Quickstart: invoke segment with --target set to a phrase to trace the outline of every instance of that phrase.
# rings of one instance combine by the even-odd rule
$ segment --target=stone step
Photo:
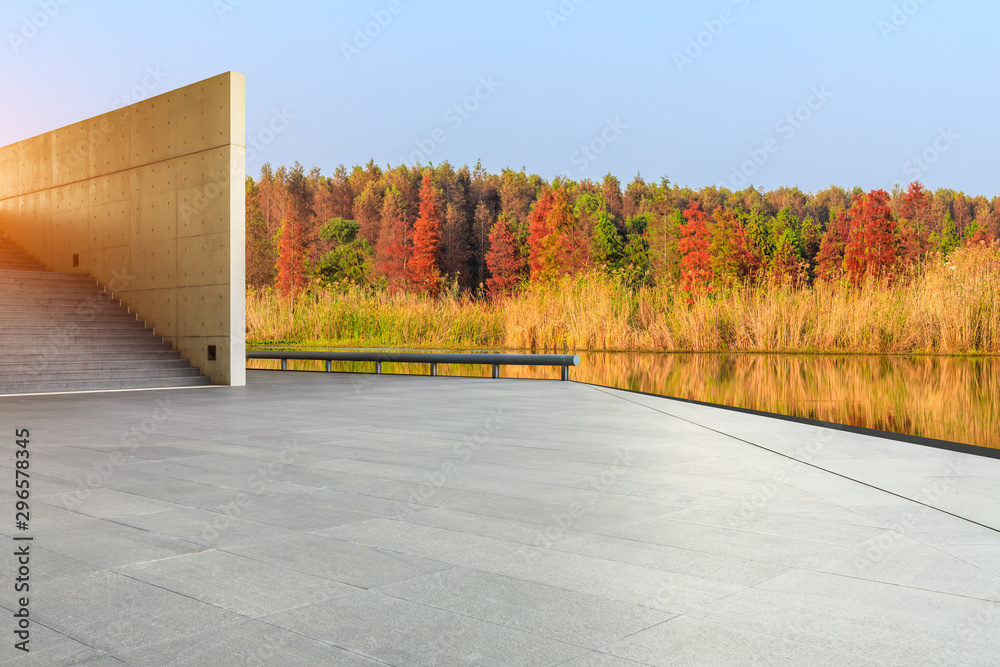
[[[77,301],[118,301],[119,297],[115,297],[112,293],[97,289],[92,286],[81,286],[50,288],[28,286],[6,287],[0,284],[0,297],[6,301],[35,299],[44,300],[56,298],[65,300],[66,299]]]
[[[154,334],[149,328],[134,328],[106,329],[101,330],[64,327],[54,329],[42,334],[8,330],[0,331],[0,350],[9,350],[36,344],[47,339],[64,344],[75,343],[84,344],[91,348],[95,346],[126,344],[135,345],[163,344],[163,338]]]
[[[45,284],[5,283],[0,282],[0,296],[7,298],[15,297],[24,298],[43,296],[79,298],[108,298],[114,293],[104,290],[95,283],[85,284],[80,283],[60,285]]]
[[[190,362],[176,355],[165,355],[161,358],[122,360],[117,355],[106,359],[94,358],[85,361],[75,357],[67,357],[67,360],[58,361],[48,358],[41,358],[37,356],[26,357],[19,361],[11,362],[0,356],[0,375],[13,375],[23,372],[39,372],[42,367],[71,372],[75,371],[130,370],[140,371],[158,369],[192,369]]]
[[[74,320],[50,319],[24,319],[14,320],[0,319],[0,334],[17,334],[30,335],[38,338],[57,334],[62,331],[91,332],[145,330],[145,323],[137,320],[131,315],[132,319],[99,319],[95,318]]]
[[[62,274],[57,278],[52,278],[48,272],[39,271],[33,276],[31,271],[8,271],[0,275],[0,288],[9,289],[15,287],[47,288],[62,287],[68,288],[72,287],[77,288],[84,287],[92,289],[98,286],[98,282],[88,277],[77,277],[72,274]]]
[[[83,280],[70,277],[54,279],[48,278],[31,279],[29,271],[21,271],[14,275],[0,275],[0,290],[5,291],[23,289],[43,289],[50,290],[71,289],[78,292],[81,288],[104,292],[105,290],[99,287],[98,282],[91,280]],[[38,271],[37,276],[46,276],[46,272]]]
[[[154,339],[142,340],[138,339],[132,340],[123,339],[106,342],[92,342],[84,340],[63,340],[56,338],[45,341],[37,341],[33,343],[14,346],[0,342],[0,348],[4,349],[4,357],[15,354],[28,356],[32,355],[47,356],[64,350],[78,356],[86,356],[103,355],[113,358],[119,354],[156,351],[162,349],[169,353],[176,353],[170,345],[162,342],[160,337]]]
[[[60,319],[83,319],[116,315],[136,317],[135,313],[131,313],[116,300],[102,300],[96,300],[65,304],[50,304],[43,307],[36,308],[7,304],[0,306],[0,320],[12,319],[21,316],[42,314]]]
[[[45,271],[45,267],[27,254],[9,246],[0,245],[0,268],[9,268],[27,271]]]
[[[33,281],[19,277],[29,272],[21,272],[17,277],[0,276],[0,294],[7,293],[18,293],[22,291],[37,291],[44,290],[56,293],[63,291],[78,293],[86,290],[96,293],[111,293],[103,288],[95,281],[83,281],[70,278],[58,280],[50,280],[52,279]],[[41,275],[45,275],[45,272],[37,272]]]
[[[68,281],[64,282],[33,282],[14,279],[7,282],[0,281],[0,295],[7,295],[14,296],[47,293],[54,296],[61,295],[99,294],[103,295],[112,293],[98,286],[95,282]]]
[[[82,302],[75,304],[57,305],[36,310],[14,307],[0,308],[0,322],[43,318],[47,321],[57,320],[62,321],[72,320],[77,321],[100,319],[117,319],[128,318],[133,320],[137,318],[135,313],[130,312],[117,301],[107,300],[96,300],[89,302]]]
[[[207,385],[211,382],[134,314],[94,279],[84,274],[50,272],[21,248],[0,233],[0,394],[195,386]]]
[[[51,295],[42,295],[20,296],[8,294],[0,291],[0,312],[7,306],[32,306],[65,305],[74,306],[82,304],[108,302],[117,304],[121,303],[106,293],[96,293],[85,297],[61,296],[57,294]]]
[[[11,269],[15,269],[20,273],[26,273],[24,274],[35,272],[40,274],[44,273],[44,267],[34,267],[30,265],[18,263],[5,263],[0,263],[0,266]]]
[[[20,350],[12,351],[5,351],[0,358],[11,367],[18,365],[35,365],[42,363],[57,365],[61,363],[69,363],[83,360],[102,361],[138,361],[176,359],[181,359],[179,354],[168,346],[156,349],[120,351],[122,352],[106,351],[95,354],[80,355],[73,351],[66,352],[66,348],[56,346],[55,349],[46,350],[44,354],[33,351]]]
[[[23,285],[15,286],[5,286],[0,283],[0,295],[6,299],[19,298],[38,298],[55,297],[82,300],[95,300],[114,299],[113,294],[101,290],[97,290],[92,286],[63,286],[56,288]]]
[[[0,257],[0,267],[9,270],[16,270],[26,272],[32,272],[30,271],[40,272],[44,271],[44,267],[29,261],[24,260]]]
[[[153,335],[153,330],[144,326],[143,322],[133,319],[107,319],[81,317],[76,319],[51,318],[46,325],[36,320],[22,320],[16,321],[0,318],[0,335],[7,336],[14,336],[18,335],[36,338],[40,336],[59,335],[59,336],[78,335],[99,337],[107,334],[111,331],[120,331],[124,334],[132,336],[147,332]]]
[[[37,284],[50,284],[63,282],[70,283],[85,283],[90,285],[97,286],[98,282],[86,274],[68,273],[61,273],[45,271],[38,271],[11,269],[0,266],[0,282],[29,282]]]
[[[118,369],[96,369],[71,371],[60,368],[54,368],[33,372],[24,372],[9,376],[13,383],[28,383],[33,384],[49,382],[70,382],[116,380],[159,378],[197,378],[202,376],[197,368],[189,367],[188,368]]]
[[[45,267],[40,264],[30,257],[26,257],[19,255],[8,254],[0,255],[0,269],[6,269],[20,271],[26,271],[41,272],[45,271]]]

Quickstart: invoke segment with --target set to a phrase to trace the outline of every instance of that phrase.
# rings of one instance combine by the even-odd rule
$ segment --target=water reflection
[[[573,380],[651,393],[996,448],[1000,448],[1000,357],[989,358],[735,354],[580,353],[582,363],[569,373]],[[504,367],[505,377],[558,377],[558,368]],[[439,374],[489,376],[489,366],[439,367]],[[427,373],[427,367],[384,365],[384,372]],[[334,370],[370,371],[369,364],[334,364]],[[320,370],[320,363],[303,362],[289,367]],[[250,367],[275,367],[277,362],[252,361]]]
[[[572,371],[571,378],[609,386],[907,434],[1000,448],[1000,358],[908,357],[886,356],[830,356],[727,354],[637,354],[593,353],[581,355],[581,367]]]

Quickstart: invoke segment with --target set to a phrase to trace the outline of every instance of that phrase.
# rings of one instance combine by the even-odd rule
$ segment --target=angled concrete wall
[[[217,384],[245,385],[245,83],[243,74],[230,72],[0,149],[0,229],[53,271],[89,274],[104,285]],[[209,346],[215,346],[216,360],[209,360]]]

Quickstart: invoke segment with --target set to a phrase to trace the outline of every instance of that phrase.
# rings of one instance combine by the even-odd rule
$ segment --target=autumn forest
[[[257,340],[319,340],[341,343],[600,349],[864,350],[874,352],[999,352],[1000,197],[969,196],[952,190],[929,191],[917,182],[890,192],[832,187],[812,194],[786,187],[775,190],[678,187],[667,180],[649,183],[638,175],[625,186],[610,174],[601,181],[553,179],[506,169],[499,174],[451,165],[381,168],[372,162],[326,176],[317,169],[265,167],[246,183],[248,335]],[[588,310],[602,321],[583,323]]]

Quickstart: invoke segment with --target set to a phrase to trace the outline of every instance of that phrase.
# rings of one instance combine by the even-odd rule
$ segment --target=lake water
[[[581,364],[569,371],[572,380],[663,395],[994,448],[1000,448],[1000,357],[977,358],[917,356],[733,354],[717,353],[630,353],[580,352]],[[558,377],[558,368],[504,367],[503,377]],[[439,374],[489,376],[489,366],[458,366],[439,366]],[[428,373],[428,366],[384,364],[383,372]],[[334,370],[371,372],[373,364],[334,363]],[[290,368],[320,370],[319,362],[290,363]],[[247,366],[260,368],[275,367],[278,362],[252,361]]]

